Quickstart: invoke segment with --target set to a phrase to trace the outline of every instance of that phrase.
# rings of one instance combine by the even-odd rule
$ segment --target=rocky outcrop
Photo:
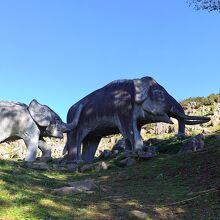
[[[0,144],[0,159],[8,160],[9,159],[24,159],[26,152],[26,148],[25,144],[23,140],[18,140],[14,141],[10,141],[6,142]],[[46,138],[45,139],[48,145],[51,149],[52,157],[55,158],[62,157],[63,155],[63,148],[65,144],[66,140],[66,136],[64,139]],[[37,158],[41,156],[41,152],[38,148],[37,154]]]
[[[183,154],[191,152],[201,151],[203,150],[205,145],[204,142],[204,138],[205,138],[203,134],[200,134],[196,136],[192,138],[191,138],[184,144],[183,145],[179,151],[178,154]]]

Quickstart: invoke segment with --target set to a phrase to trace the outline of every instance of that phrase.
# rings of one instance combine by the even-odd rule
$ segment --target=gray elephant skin
[[[26,161],[34,161],[36,158],[37,147],[42,151],[42,159],[47,160],[51,158],[51,150],[47,147],[46,143],[42,137],[48,137],[63,138],[63,133],[69,132],[75,128],[78,122],[82,106],[79,106],[79,109],[75,111],[72,122],[68,124],[64,123],[58,115],[52,110],[48,106],[40,104],[36,100],[32,100],[29,106],[25,104],[21,103],[13,102],[0,102],[0,142],[3,142],[9,140],[23,139],[27,147],[27,150],[25,158]]]
[[[67,115],[67,123],[71,123],[74,119],[76,112],[80,105],[83,105],[83,109],[81,113],[78,126],[69,133],[67,135],[67,142],[63,153],[68,152],[68,160],[71,161],[83,160],[90,163],[93,159],[99,143],[102,137],[120,132],[129,142],[133,151],[142,149],[143,145],[143,141],[140,134],[140,130],[143,125],[156,122],[163,122],[172,124],[170,117],[176,118],[179,123],[179,136],[184,136],[186,123],[190,125],[204,123],[211,120],[207,117],[189,116],[185,115],[183,108],[166,90],[151,77],[144,77],[140,79],[114,81],[100,89],[93,92],[79,101],[70,108]],[[82,154],[81,151],[81,143],[82,145]]]

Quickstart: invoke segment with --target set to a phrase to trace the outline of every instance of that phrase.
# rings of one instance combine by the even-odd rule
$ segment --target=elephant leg
[[[26,151],[25,161],[27,161],[31,162],[36,160],[36,155],[38,147],[38,145],[39,137],[32,137],[28,138],[25,138],[24,141],[27,147],[27,153]]]
[[[177,137],[180,138],[184,138],[185,136],[185,120],[184,119],[180,120],[182,119],[178,119],[178,132]]]
[[[137,128],[136,123],[133,125],[134,137],[134,150],[140,150],[142,149],[144,145],[143,140],[140,134],[140,132]]]
[[[40,138],[38,142],[38,146],[42,153],[42,157],[39,159],[43,161],[48,161],[52,158],[51,155],[51,150],[48,146],[46,142],[43,138]]]
[[[119,129],[123,136],[130,141],[131,147],[133,151],[141,150],[143,147],[143,141],[139,131],[136,124],[136,121],[133,122],[121,121],[120,127]]]
[[[125,150],[130,150],[128,151],[132,150],[132,146],[131,143],[129,139],[125,139]]]
[[[125,146],[126,148],[124,149],[131,151],[132,150],[132,146],[130,140],[129,139],[125,139]],[[136,141],[137,139],[141,140],[138,142],[142,145],[141,146],[137,148],[142,148],[143,147],[142,144],[143,144],[142,141],[143,143],[142,138],[140,134],[141,130],[141,128],[139,129],[138,127],[138,131],[137,135],[140,135],[140,137],[136,137]]]
[[[71,137],[68,137],[67,143],[65,148],[66,148],[68,152],[68,156],[67,159],[69,162],[73,162],[77,160],[78,158],[78,148],[79,148],[81,144],[79,138],[73,136],[69,136]]]
[[[90,138],[86,138],[83,142],[82,155],[82,159],[87,163],[89,163],[93,161],[95,156],[95,154],[101,139],[100,137],[94,137]]]
[[[79,132],[75,133],[71,133],[68,137],[67,144],[66,144],[68,152],[68,159],[66,159],[70,162],[76,162],[81,160],[81,145],[84,138],[88,133],[89,132],[84,130],[84,132],[77,131]]]

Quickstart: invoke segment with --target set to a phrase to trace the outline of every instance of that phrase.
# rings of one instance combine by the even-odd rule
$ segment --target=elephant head
[[[63,138],[63,133],[66,133],[71,131],[77,126],[82,108],[81,104],[75,116],[75,120],[72,123],[68,124],[64,123],[58,115],[51,109],[47,106],[39,103],[35,100],[32,100],[30,104],[29,105],[28,109],[32,118],[35,122],[40,128],[40,130],[44,130],[44,135],[47,136],[59,138]]]
[[[185,115],[184,111],[182,107],[166,90],[151,77],[142,77],[144,78],[134,80],[135,92],[135,102],[140,105],[144,112],[146,117],[154,122],[160,122],[173,123],[170,118],[171,117],[176,118],[178,121],[179,128],[178,132],[178,136],[185,136],[185,125],[192,125],[206,123],[211,119],[209,117],[189,116]]]

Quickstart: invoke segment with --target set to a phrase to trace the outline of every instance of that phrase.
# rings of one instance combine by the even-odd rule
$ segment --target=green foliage
[[[185,140],[189,138],[183,139],[179,139],[176,137],[172,137],[172,138],[165,140],[161,141],[160,144],[159,152],[161,153],[170,154],[176,154],[180,149],[180,148]]]
[[[182,101],[181,100],[181,104],[185,109],[190,104],[188,103],[195,102],[196,104],[195,109],[196,107],[196,109],[204,105],[206,106],[213,105],[215,103],[220,102],[220,94],[212,94],[207,97],[191,97]]]
[[[220,11],[220,0],[189,0],[187,1],[189,5],[194,7],[194,9],[199,10],[206,10],[210,12],[213,11]]]

